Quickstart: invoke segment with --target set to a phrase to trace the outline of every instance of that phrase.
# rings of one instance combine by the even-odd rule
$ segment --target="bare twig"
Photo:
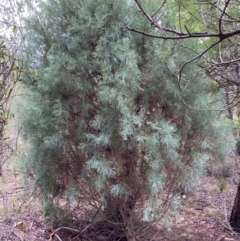
[[[161,26],[158,26],[159,29],[176,35],[176,36],[168,35],[170,36],[155,35],[138,30],[133,28],[127,27],[128,30],[144,35],[148,37],[156,38],[166,40],[177,40],[193,38],[212,38],[210,37],[218,38],[222,40],[226,39],[227,38],[235,36],[239,34],[240,34],[240,29],[223,33],[217,33],[219,32],[213,33],[215,32],[210,33],[206,32],[179,32],[175,30]],[[151,21],[156,28],[157,26],[156,27],[157,24],[153,21],[154,22]]]
[[[223,8],[222,10],[218,5],[213,3],[210,1],[207,2],[213,7],[218,9],[216,10],[220,10],[218,11],[223,12]],[[224,14],[229,18],[238,22],[239,22],[239,20],[234,18],[228,14],[224,11]],[[230,2],[229,0],[228,2]]]
[[[178,84],[181,91],[182,89],[180,84],[182,72],[185,67],[190,63],[196,60],[198,60],[207,52],[215,46],[219,44],[222,40],[220,38],[218,41],[214,43],[206,49],[201,53],[195,57],[184,63],[184,64],[181,68],[179,72],[178,79]]]
[[[235,59],[223,62],[217,63],[215,63],[211,62],[212,66],[208,67],[211,68],[214,66],[214,67],[217,66],[221,66],[230,64],[240,61],[240,58],[236,58],[238,59]]]
[[[79,230],[70,228],[68,227],[61,227],[59,228],[58,228],[51,233],[49,241],[52,241],[54,236],[57,235],[55,234],[61,230],[66,230],[79,233]]]
[[[225,28],[224,24],[228,24],[240,22],[240,19],[237,19],[230,15],[227,10],[231,8],[230,4],[232,0],[227,0],[222,3],[220,7],[220,0],[213,4],[211,1],[207,1],[208,6],[212,8],[219,13],[216,14],[206,11],[203,9],[201,3],[196,3],[201,5],[201,7],[197,10],[201,17],[201,20],[198,15],[193,12],[186,6],[180,1],[176,1],[177,7],[176,14],[178,17],[178,23],[172,25],[177,27],[170,27],[164,26],[164,21],[158,21],[153,18],[154,14],[150,15],[147,12],[141,4],[140,0],[134,0],[138,8],[143,15],[149,22],[152,27],[159,30],[158,34],[153,33],[149,31],[137,29],[128,26],[127,30],[152,38],[167,40],[174,40],[178,41],[180,40],[197,38],[198,39],[207,39],[211,38],[216,39],[213,43],[208,44],[205,50],[204,50],[195,57],[185,62],[182,66],[178,72],[178,85],[181,90],[186,89],[181,87],[180,81],[182,80],[182,73],[185,67],[192,62],[197,61],[201,59],[212,49],[216,46],[221,44],[223,40],[236,36],[240,34],[240,28],[235,26],[231,26],[227,25],[227,28]],[[182,11],[186,12],[194,19],[204,26],[204,29],[197,32],[192,31],[185,23],[184,27],[185,29],[183,32],[182,26],[182,22],[181,15]],[[217,64],[211,62],[209,68],[212,68],[214,66],[219,67],[223,66],[237,62],[239,59],[236,55],[236,59],[232,59],[229,61],[223,61],[224,57],[224,52],[222,52],[223,47],[225,52],[226,52],[229,47],[229,43],[227,46],[224,45],[219,52],[221,61],[217,61],[216,60]],[[167,9],[165,0],[160,7],[156,11],[156,13],[160,11],[163,12]],[[216,27],[212,25],[211,19],[216,20]],[[208,22],[205,16],[210,16],[210,20]],[[205,62],[209,64],[209,60]],[[234,84],[237,84],[236,80]],[[189,80],[188,83],[191,81],[193,80]],[[234,7],[237,9],[237,6]],[[208,29],[208,31],[204,30]]]
[[[219,23],[218,30],[219,34],[222,34],[222,21],[223,17],[225,14],[227,8],[230,1],[231,0],[227,0],[226,2],[225,0],[225,5],[223,9],[222,13],[219,19]]]
[[[239,29],[232,31],[228,31],[224,33],[222,32],[221,28],[223,16],[225,15],[227,7],[230,1],[230,0],[227,1],[223,10],[222,11],[221,17],[219,19],[219,27],[218,32],[215,32],[209,33],[205,31],[201,32],[191,32],[188,30],[185,32],[179,31],[175,29],[168,28],[164,26],[160,25],[149,15],[147,13],[143,8],[139,0],[135,0],[136,3],[138,7],[145,17],[148,19],[152,26],[158,28],[158,29],[175,35],[169,35],[171,36],[153,35],[133,28],[127,27],[128,30],[145,35],[149,37],[158,38],[167,40],[168,39],[174,39],[179,40],[177,39],[196,38],[205,38],[214,37],[218,38],[222,40],[232,36],[238,35],[240,33],[240,29]],[[161,9],[163,6],[162,4]]]
[[[162,4],[160,6],[151,16],[153,18],[163,7],[166,3],[166,0],[164,0]]]
[[[77,239],[77,238],[85,232],[92,224],[92,223],[96,217],[100,210],[102,206],[101,204],[99,207],[92,218],[90,222],[90,224],[89,224],[76,236],[73,240]]]
[[[59,241],[63,241],[62,240],[59,236],[60,235],[55,234],[55,235]]]

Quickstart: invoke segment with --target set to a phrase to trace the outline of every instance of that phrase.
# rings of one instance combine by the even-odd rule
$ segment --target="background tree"
[[[18,49],[17,40],[19,36],[19,33],[17,25],[16,15],[18,8],[16,5],[16,2],[8,0],[3,0],[0,5],[0,68],[0,154],[1,156],[0,169],[9,157],[6,153],[9,146],[6,142],[7,137],[4,134],[5,129],[10,113],[9,101],[11,100],[14,87],[19,79],[21,72],[21,61],[17,57],[17,51]]]
[[[175,41],[175,43],[180,45],[187,50],[193,53],[193,57],[189,59],[175,70],[180,89],[184,90],[184,81],[181,82],[185,69],[191,67],[190,63],[195,63],[202,68],[198,71],[205,71],[217,84],[221,88],[225,90],[226,94],[226,101],[229,117],[232,118],[231,108],[239,103],[239,73],[238,69],[240,58],[238,51],[240,27],[239,24],[239,1],[234,0],[220,1],[194,1],[196,0],[188,1],[183,0],[177,1],[166,1],[158,2],[158,6],[152,11],[148,11],[144,3],[146,1],[135,0],[136,6],[140,12],[140,17],[145,18],[155,31],[152,33],[146,31],[142,28],[137,29],[129,25],[128,29],[130,30],[149,37]],[[186,43],[186,39],[195,39],[195,46],[189,47]]]
[[[145,19],[139,20],[132,1],[93,0],[87,1],[75,1],[52,0],[42,2],[26,21],[24,31],[25,46],[23,50],[26,68],[23,77],[24,108],[19,116],[23,124],[23,136],[28,141],[23,151],[28,154],[21,159],[22,166],[35,178],[36,183],[41,189],[45,203],[45,211],[52,214],[58,205],[65,200],[66,208],[81,208],[85,204],[91,205],[93,210],[104,220],[105,228],[113,225],[118,240],[125,238],[129,241],[137,240],[143,230],[135,220],[154,222],[160,218],[169,223],[169,211],[177,209],[179,202],[178,195],[180,191],[189,189],[195,184],[210,158],[223,161],[229,140],[227,130],[215,111],[221,108],[221,96],[216,94],[212,95],[208,90],[209,79],[202,73],[195,77],[196,72],[186,68],[185,77],[196,79],[186,84],[184,92],[179,89],[174,72],[175,67],[182,65],[190,56],[180,51],[179,46],[168,42],[151,39],[145,36],[126,31],[126,25],[153,31]],[[153,11],[157,6],[146,1],[149,11]],[[195,43],[189,41],[189,46]]]

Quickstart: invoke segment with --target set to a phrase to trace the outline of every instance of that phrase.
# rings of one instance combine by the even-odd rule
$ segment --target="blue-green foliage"
[[[128,205],[128,199],[134,200],[134,204],[143,194],[150,199],[144,213],[144,219],[149,220],[150,216],[166,196],[161,194],[167,185],[172,196],[181,188],[188,188],[195,184],[199,176],[203,172],[207,161],[211,158],[223,158],[227,140],[226,129],[215,111],[207,111],[220,108],[219,96],[212,96],[208,91],[208,80],[203,74],[191,81],[197,72],[193,69],[184,69],[183,80],[180,84],[184,91],[180,90],[174,71],[189,57],[174,44],[152,39],[126,31],[126,26],[148,26],[139,20],[131,1],[105,0],[76,1],[52,0],[43,2],[26,22],[26,46],[24,50],[27,68],[23,77],[23,91],[26,95],[26,107],[22,110],[23,134],[29,144],[27,159],[22,160],[34,174],[37,182],[47,199],[54,198],[74,190],[76,195],[85,195],[82,186],[86,186],[85,190],[94,189],[94,196],[106,201],[110,195],[119,205],[119,200],[123,200],[121,205]]]

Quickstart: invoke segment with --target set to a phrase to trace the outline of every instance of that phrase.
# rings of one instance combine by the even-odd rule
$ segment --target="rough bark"
[[[105,211],[106,219],[108,220],[115,225],[119,226],[119,230],[124,230],[124,232],[118,240],[125,241],[137,241],[136,236],[132,223],[132,216],[131,211],[132,213],[132,207],[133,209],[131,201],[127,201],[123,199],[116,199],[112,197],[108,197],[107,200],[107,206]]]
[[[137,241],[135,232],[134,231],[131,214],[131,210],[127,210],[120,208],[120,211],[121,215],[124,225],[124,229],[127,241]]]
[[[236,146],[236,154],[239,155],[240,155],[240,141],[237,141]]]
[[[237,192],[234,203],[231,214],[230,219],[230,224],[234,231],[239,232],[240,234],[240,182],[239,182],[237,190]]]

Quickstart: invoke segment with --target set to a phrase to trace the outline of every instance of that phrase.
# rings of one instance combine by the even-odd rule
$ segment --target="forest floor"
[[[240,178],[238,173],[240,173],[240,157],[236,157],[233,153],[230,154],[226,163],[218,167],[209,168],[207,174],[202,177],[192,192],[182,195],[182,203],[180,211],[180,215],[174,222],[170,231],[165,230],[159,224],[153,229],[143,238],[138,240],[145,241],[203,241],[235,241],[240,240],[240,235],[232,231],[228,223],[229,218]],[[70,235],[62,232],[56,232],[56,235],[52,235],[54,231],[46,231],[43,222],[43,215],[36,197],[37,195],[32,187],[25,187],[20,173],[14,168],[10,162],[6,162],[3,166],[2,175],[0,179],[0,240],[7,241],[67,241],[71,241]],[[76,238],[73,240],[87,240],[98,241],[97,237],[92,236],[91,238]]]

